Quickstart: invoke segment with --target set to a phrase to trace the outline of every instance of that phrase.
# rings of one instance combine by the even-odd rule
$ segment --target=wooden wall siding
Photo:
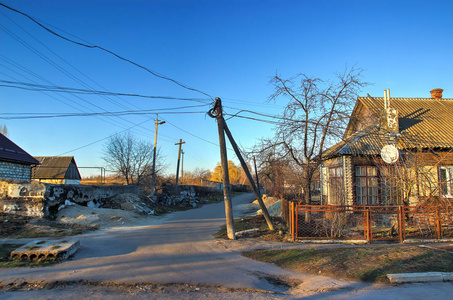
[[[354,203],[354,187],[355,187],[353,174],[354,174],[352,162],[352,160],[350,156],[344,156],[343,158],[344,176],[345,196],[346,194],[345,204],[348,205],[353,205]]]

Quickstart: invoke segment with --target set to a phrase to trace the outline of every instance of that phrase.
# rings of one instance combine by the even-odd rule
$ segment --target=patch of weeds
[[[46,242],[44,241],[40,241],[35,244],[44,244]]]
[[[24,245],[25,244],[0,244],[0,262],[6,261],[9,260],[10,254],[12,251]]]
[[[35,250],[41,248],[38,246],[34,245],[32,246],[28,246],[26,249],[30,251]]]
[[[59,245],[55,245],[51,247],[51,250],[54,250],[60,248],[62,247]]]
[[[286,226],[284,226],[281,218],[271,217],[271,220],[274,226],[274,231],[269,231],[267,223],[263,215],[254,215],[252,216],[245,216],[241,218],[234,220],[234,224],[235,232],[258,228],[259,229],[257,232],[249,234],[248,237],[258,238],[271,241],[278,241],[280,242],[287,241],[288,230]],[[223,225],[214,237],[218,238],[227,238],[227,234],[226,225]]]

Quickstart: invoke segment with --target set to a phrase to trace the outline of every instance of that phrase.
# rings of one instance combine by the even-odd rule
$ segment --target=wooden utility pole
[[[181,182],[183,185],[184,181],[184,170],[183,168],[184,164],[184,154],[185,154],[183,150],[181,150],[182,157],[181,166]]]
[[[267,209],[257,188],[250,172],[247,165],[244,160],[236,143],[223,118],[222,116],[223,128],[224,130],[229,139],[232,146],[236,154],[237,158],[238,158],[245,173],[254,191],[256,197],[258,201],[264,217],[270,230],[273,231],[274,227],[271,220]]]
[[[222,110],[221,99],[217,97],[214,107],[207,113],[212,117],[216,119],[218,126],[219,140],[221,161],[221,165],[223,172],[223,185],[224,197],[225,209],[226,221],[227,235],[229,239],[234,240],[236,239],[235,233],[233,216],[232,209],[232,205],[230,191],[230,186],[228,168],[228,163],[226,147],[224,131],[223,111]]]
[[[159,121],[158,116],[156,113],[155,128],[154,144],[153,155],[152,175],[151,188],[151,197],[155,196],[154,195],[155,185],[155,180],[156,176],[155,173],[156,157],[157,145],[157,141],[158,125],[161,125],[165,123],[165,121]]]
[[[178,185],[179,171],[180,161],[182,148],[181,150],[181,145],[186,143],[181,140],[183,139],[180,139],[179,143],[175,143],[175,145],[179,145],[178,158],[177,162],[176,179],[176,191],[178,191]]]
[[[256,158],[257,157],[253,156],[254,166],[255,172],[256,182],[258,190],[258,193],[261,195],[259,180],[257,169],[256,162]]]

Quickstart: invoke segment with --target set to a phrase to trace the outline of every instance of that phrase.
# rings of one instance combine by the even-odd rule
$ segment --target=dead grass
[[[453,272],[453,254],[446,252],[417,246],[395,245],[388,245],[384,246],[365,246],[346,248],[322,249],[315,249],[303,250],[299,249],[281,250],[259,250],[251,252],[243,253],[243,255],[249,258],[270,263],[274,263],[279,266],[293,270],[345,279],[372,282],[388,282],[386,275],[394,273],[435,272]]]
[[[58,237],[71,236],[94,230],[99,228],[91,226],[84,226],[76,224],[64,224],[45,219],[36,219],[31,217],[27,217],[2,213],[0,213],[0,238],[28,238],[51,237]]]

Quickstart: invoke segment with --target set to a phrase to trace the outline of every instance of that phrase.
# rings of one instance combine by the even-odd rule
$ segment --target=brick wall
[[[31,177],[31,170],[30,166],[19,164],[12,163],[8,162],[0,161],[0,178],[5,179],[22,180],[26,181],[30,181]]]

